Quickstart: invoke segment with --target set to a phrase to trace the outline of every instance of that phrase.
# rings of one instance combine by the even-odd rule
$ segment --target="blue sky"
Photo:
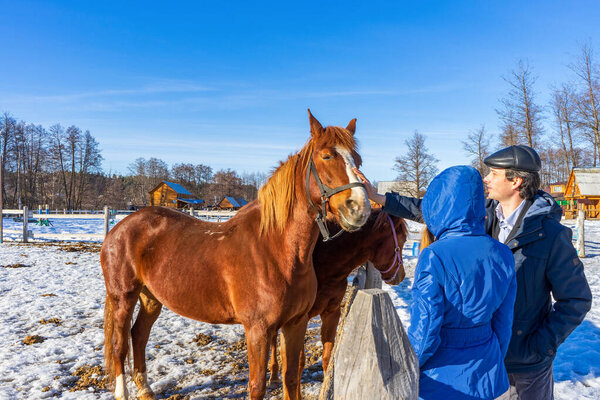
[[[430,151],[440,160],[439,167],[469,163],[461,144],[470,131],[484,124],[492,136],[497,137],[499,123],[495,110],[508,89],[501,76],[507,75],[519,59],[527,60],[537,76],[538,103],[547,104],[550,85],[573,79],[567,66],[583,44],[590,42],[600,59],[600,3],[593,1],[398,1],[264,2],[158,2],[0,1],[0,30],[0,111],[9,111],[14,117],[48,127],[56,122],[90,130],[102,147],[104,171],[123,172],[136,157],[158,157],[170,164],[181,162],[203,163],[217,169],[232,168],[240,172],[267,171],[304,144],[309,135],[307,108],[325,125],[344,125],[356,116],[364,172],[373,180],[393,180],[394,159],[405,151],[404,141],[416,130],[426,135]],[[551,117],[547,117],[548,133],[552,133]]]

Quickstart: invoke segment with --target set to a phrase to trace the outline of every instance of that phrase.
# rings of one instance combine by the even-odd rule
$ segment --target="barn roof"
[[[169,182],[165,181],[162,181],[178,194],[193,195],[189,191],[182,186],[176,183]]]
[[[182,198],[177,198],[177,200],[185,203],[192,204],[200,204],[204,202],[204,200],[200,199],[192,199],[186,198],[188,199]]]
[[[233,207],[241,207],[241,206],[234,197],[229,196],[225,196],[225,200],[226,199],[230,202]]]
[[[576,182],[582,196],[600,196],[600,168],[574,168],[573,172],[575,176]]]
[[[225,196],[225,200],[226,198],[231,204],[234,207],[240,208],[249,203],[243,198],[237,198],[237,199],[231,196]]]

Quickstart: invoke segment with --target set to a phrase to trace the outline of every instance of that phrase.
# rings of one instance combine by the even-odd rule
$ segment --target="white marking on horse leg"
[[[154,399],[156,398],[154,393],[151,389],[149,385],[146,372],[142,373],[136,371],[134,375],[134,381],[138,389],[137,396],[139,398],[150,399]]]
[[[116,377],[115,392],[115,396],[116,400],[128,400],[128,393],[125,378],[126,377],[122,374]]]
[[[336,147],[336,150],[344,160],[346,167],[346,172],[348,176],[350,183],[356,182],[360,182],[358,178],[352,170],[356,166],[352,157],[350,153],[346,148]],[[364,187],[354,187],[351,189],[352,193],[350,199],[355,201],[359,204],[361,204],[365,207],[365,211],[369,212],[370,208],[370,204],[367,200],[368,196]]]

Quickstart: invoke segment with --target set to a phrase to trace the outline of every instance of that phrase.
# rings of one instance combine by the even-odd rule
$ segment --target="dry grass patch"
[[[78,377],[77,382],[68,390],[72,392],[84,390],[88,390],[89,388],[102,389],[107,389],[108,385],[108,377],[104,373],[103,369],[99,366],[92,366],[86,364],[77,369],[72,375]]]
[[[28,345],[36,344],[37,343],[41,343],[45,341],[45,338],[41,336],[37,335],[31,335],[33,336],[28,336],[23,340],[23,344]]]

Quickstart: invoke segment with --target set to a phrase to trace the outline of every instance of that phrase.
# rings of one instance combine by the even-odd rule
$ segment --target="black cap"
[[[489,167],[505,169],[511,168],[512,169],[531,172],[538,172],[541,168],[541,161],[539,156],[535,150],[530,147],[522,145],[515,145],[500,150],[485,158],[484,163]]]

